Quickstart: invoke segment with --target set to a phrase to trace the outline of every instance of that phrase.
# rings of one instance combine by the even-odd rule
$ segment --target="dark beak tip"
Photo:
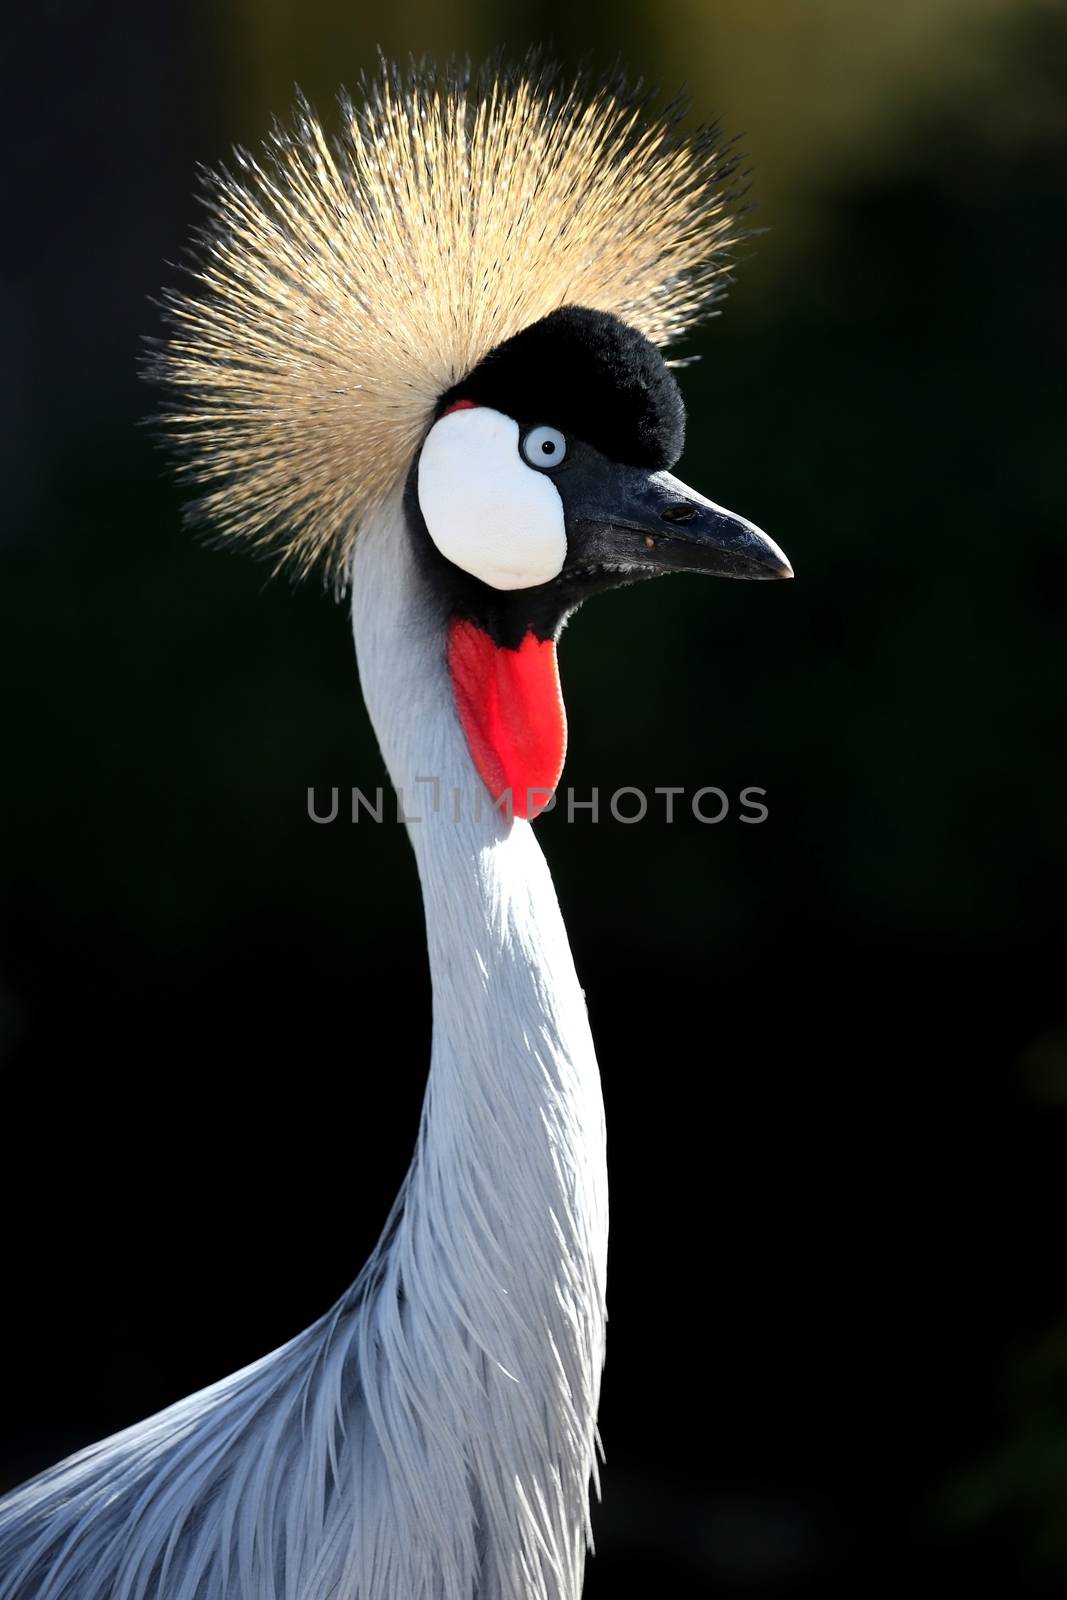
[[[751,551],[749,558],[751,565],[751,577],[769,580],[791,580],[794,576],[794,570],[787,556],[769,537],[762,535],[760,547]]]
[[[723,569],[722,575],[758,581],[771,581],[792,580],[795,575],[791,564],[781,551],[764,549],[757,552],[747,552],[738,559],[732,569],[728,566]]]

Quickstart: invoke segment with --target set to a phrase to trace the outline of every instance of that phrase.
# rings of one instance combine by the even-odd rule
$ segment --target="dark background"
[[[6,690],[2,966],[5,1228],[2,1487],[255,1358],[314,1319],[351,1280],[374,1240],[412,1149],[428,1051],[429,1001],[416,876],[402,829],[308,822],[306,790],[383,781],[357,688],[346,614],[313,588],[266,583],[264,568],[199,547],[180,528],[181,498],[140,422],[154,401],[134,376],[140,338],[159,329],[151,303],[194,224],[194,166],[259,137],[298,79],[322,108],[374,55],[553,41],[565,59],[614,55],[743,134],[753,162],[757,226],[724,314],[689,342],[687,480],[770,530],[795,563],[794,585],[743,586],[678,579],[593,603],[562,645],[575,786],[765,787],[767,823],[540,823],[589,997],[608,1099],[613,1196],[610,1336],[602,1419],[608,1458],[588,1595],[872,1594],[926,1579],[1035,1596],[1067,1577],[1067,1316],[1063,1180],[1067,1068],[1062,945],[1065,244],[1067,12],[1031,1],[805,0],[439,6],[407,0],[380,16],[330,0],[33,8],[14,44],[5,169],[7,358],[0,676]]]

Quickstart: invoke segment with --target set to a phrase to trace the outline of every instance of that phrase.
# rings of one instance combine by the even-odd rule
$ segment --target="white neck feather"
[[[422,594],[397,497],[362,533],[356,558],[354,624],[364,690],[392,776],[413,797],[418,777],[440,778],[444,796],[461,789],[458,821],[449,802],[410,827],[423,885],[434,996],[433,1055],[416,1155],[380,1243],[354,1285],[326,1317],[263,1360],[41,1474],[0,1502],[0,1600],[419,1600],[577,1600],[581,1588],[604,1330],[606,1179],[602,1101],[584,1006],[547,868],[527,822],[508,824],[486,804],[475,813],[476,778],[451,701],[440,625]]]
[[[391,1329],[382,1344],[379,1428],[410,1491],[411,1539],[429,1545],[425,1497],[437,1498],[441,1531],[470,1526],[481,1576],[455,1594],[571,1600],[581,1589],[603,1344],[607,1193],[602,1097],[586,1011],[548,869],[528,822],[508,822],[487,803],[452,705],[440,619],[426,602],[397,499],[359,540],[353,577],[354,627],[363,691],[391,776],[420,820],[408,825],[422,881],[434,999],[432,1063],[417,1151],[385,1272],[408,1306],[402,1330],[394,1326],[390,1295],[378,1297]],[[406,1432],[415,1418],[395,1416],[394,1357],[417,1374],[425,1423],[417,1439]]]

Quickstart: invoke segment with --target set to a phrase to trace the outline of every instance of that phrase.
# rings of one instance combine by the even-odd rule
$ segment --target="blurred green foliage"
[[[975,1528],[994,1529],[1021,1550],[1025,1572],[1062,1574],[1067,1568],[1067,1321],[1053,1326],[1037,1345],[1017,1354],[1009,1364],[1001,1398],[1002,1411],[1001,1438],[949,1486],[938,1510],[949,1524],[972,1532]]]

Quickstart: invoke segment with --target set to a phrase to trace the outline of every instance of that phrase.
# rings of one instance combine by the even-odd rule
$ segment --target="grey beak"
[[[794,570],[778,545],[751,522],[713,503],[664,470],[653,472],[600,459],[585,461],[568,478],[565,497],[573,566],[598,562],[649,574],[686,571],[739,579],[791,578]],[[564,490],[562,473],[558,485]]]
[[[665,569],[701,572],[741,579],[793,578],[793,568],[778,545],[750,521],[711,502],[666,471],[648,479],[658,526],[646,536],[655,540],[654,552]]]

